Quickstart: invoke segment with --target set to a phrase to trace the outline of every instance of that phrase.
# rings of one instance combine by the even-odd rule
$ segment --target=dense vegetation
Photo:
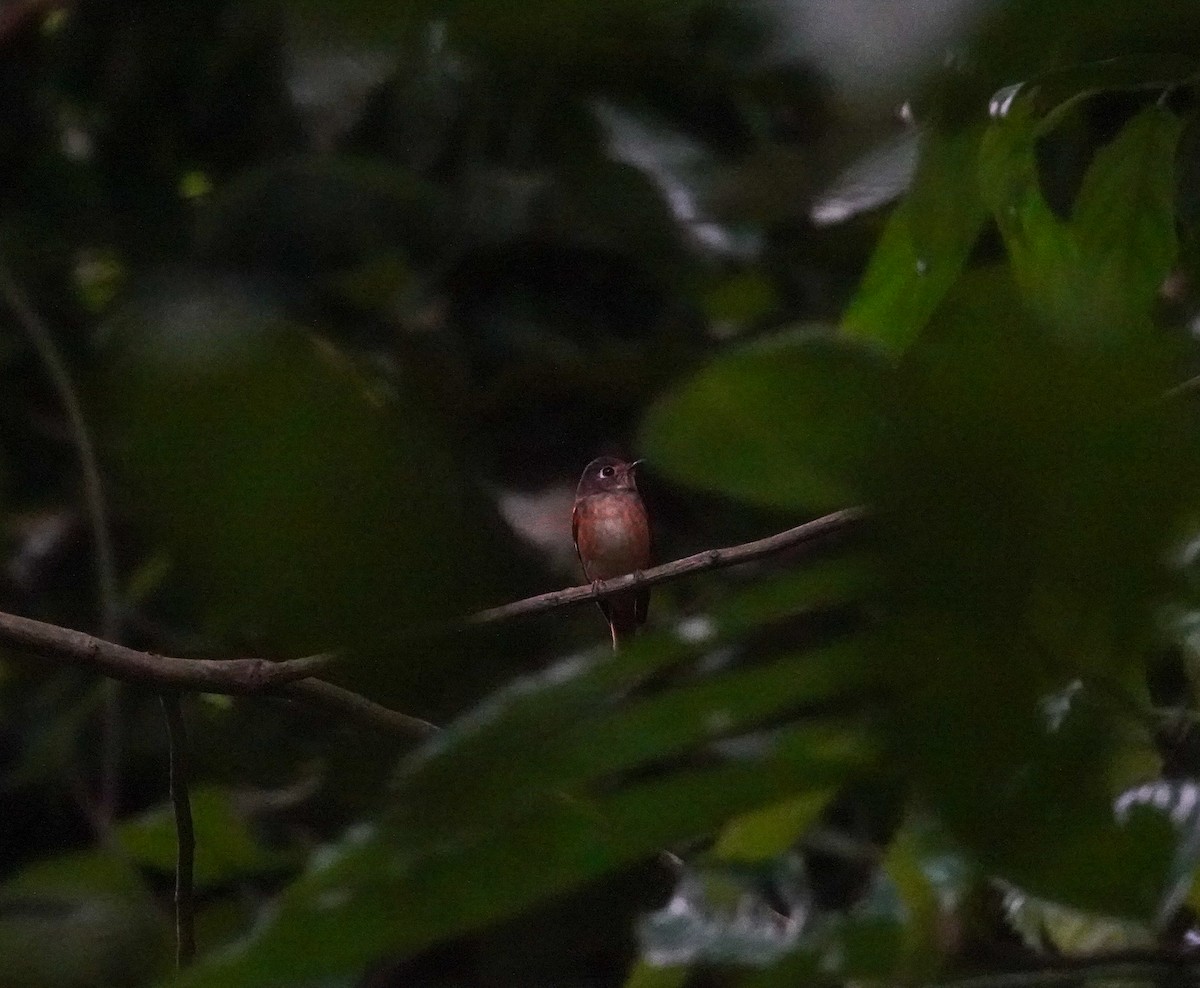
[[[907,125],[853,103],[820,63],[799,62],[777,10],[725,0],[232,3],[20,2],[0,6],[0,499],[7,538],[0,609],[174,657],[288,659],[336,649],[325,677],[386,707],[442,725],[430,738],[281,696],[181,695],[196,836],[197,957],[182,985],[784,985],[869,979],[939,981],[1011,971],[1138,979],[1175,976],[1195,941],[1200,815],[1196,666],[1200,224],[1200,13],[1168,1],[1020,0],[983,6],[948,58],[904,81]],[[0,985],[150,985],[172,979],[175,846],[163,708],[154,689],[110,680],[0,633]],[[837,542],[656,586],[647,634],[614,656],[592,605],[491,624],[463,624],[477,609],[578,582],[569,539],[569,494],[583,464],[608,450],[642,455],[659,559],[744,542],[856,504],[869,516]]]

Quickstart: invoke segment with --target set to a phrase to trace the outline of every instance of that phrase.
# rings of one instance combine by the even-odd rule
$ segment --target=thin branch
[[[309,678],[286,684],[277,691],[279,695],[352,716],[358,722],[380,728],[386,732],[411,737],[424,737],[437,732],[439,728],[431,722],[388,708],[352,691],[320,679]]]
[[[698,572],[723,568],[755,561],[798,547],[814,548],[828,539],[848,533],[862,524],[868,515],[866,508],[856,507],[841,510],[780,533],[755,541],[730,547],[708,550],[640,572],[609,580],[546,593],[477,612],[468,618],[469,624],[487,624],[539,613],[587,601],[600,600],[629,589],[659,584]]]
[[[95,445],[83,411],[82,403],[65,361],[53,335],[7,264],[0,258],[0,294],[36,352],[66,416],[79,463],[85,506],[93,541],[97,592],[100,609],[100,635],[111,642],[121,638],[121,610],[114,552],[105,495]],[[103,721],[99,818],[110,823],[115,812],[119,793],[123,711],[119,684],[109,683],[106,688]]]
[[[177,658],[141,651],[107,641],[88,634],[0,611],[0,641],[29,650],[37,654],[95,670],[114,679],[160,689],[188,690],[235,695],[263,692],[311,675],[331,662],[332,654],[325,654],[277,662],[259,658],[212,660]]]
[[[360,723],[406,737],[424,737],[438,729],[428,722],[390,709],[352,691],[313,677],[336,657],[330,653],[282,661],[253,658],[214,660],[178,658],[128,648],[87,634],[0,611],[0,642],[96,671],[108,677],[164,691],[193,691],[232,695],[274,694],[349,716]],[[706,551],[639,573],[597,584],[556,591],[477,613],[467,619],[468,623],[489,623],[605,597],[633,587],[658,584],[698,572],[750,562],[796,548],[815,549],[819,543],[857,528],[868,515],[864,508],[852,508],[837,512],[773,536],[741,545]]]
[[[194,871],[195,845],[194,827],[190,800],[187,755],[187,736],[179,695],[175,693],[163,693],[161,698],[166,720],[170,755],[169,790],[173,809],[177,841],[174,900],[176,927],[176,966],[179,971],[190,965],[195,955]]]
[[[107,516],[106,501],[94,442],[84,416],[81,402],[64,360],[51,333],[5,262],[0,259],[0,294],[34,347],[67,417],[73,441],[77,449],[83,485],[84,498],[94,543],[97,584],[101,608],[101,636],[113,641],[120,636],[121,613],[114,554]]]
[[[360,723],[406,737],[424,737],[438,729],[433,724],[383,706],[343,687],[312,677],[336,658],[335,652],[282,661],[253,658],[214,660],[180,658],[150,653],[111,643],[87,634],[0,611],[0,642],[96,671],[113,679],[161,690],[193,691],[230,695],[278,694],[312,706],[347,714]]]

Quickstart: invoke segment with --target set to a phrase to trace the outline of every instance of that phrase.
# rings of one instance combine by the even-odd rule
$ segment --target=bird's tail
[[[610,621],[609,623],[612,641],[612,645],[614,652],[630,642],[636,635],[638,626],[632,623],[627,625],[623,625],[616,621]]]
[[[609,623],[614,652],[633,639],[646,616],[648,595],[646,590],[634,593],[617,595],[605,602],[608,606],[604,610]]]

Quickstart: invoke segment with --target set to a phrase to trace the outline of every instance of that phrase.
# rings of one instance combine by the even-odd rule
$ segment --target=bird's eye
[[[604,466],[599,473],[600,477],[605,478],[612,478],[615,474],[615,468],[611,466]]]

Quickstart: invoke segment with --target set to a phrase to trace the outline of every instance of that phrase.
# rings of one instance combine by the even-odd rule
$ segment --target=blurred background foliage
[[[908,0],[643,0],[190,2],[8,0],[0,5],[0,491],[5,536],[0,607],[166,654],[283,658],[340,648],[332,679],[446,728],[424,745],[279,700],[190,697],[200,956],[183,985],[496,985],[765,986],[875,979],[948,982],[1020,969],[1030,984],[1062,975],[1152,982],[1178,970],[1199,941],[1200,812],[1197,339],[1200,314],[1200,12],[1169,0]],[[151,985],[171,981],[173,825],[166,798],[166,746],[157,697],[8,649],[0,658],[0,987]],[[577,473],[598,453],[641,455],[659,559],[760,537],[840,506],[871,505],[870,526],[815,559],[789,556],[657,587],[647,635],[615,657],[592,607],[499,625],[462,627],[472,610],[578,581],[568,520]],[[47,362],[47,341],[65,365],[98,456],[116,579],[107,589],[77,428]]]

